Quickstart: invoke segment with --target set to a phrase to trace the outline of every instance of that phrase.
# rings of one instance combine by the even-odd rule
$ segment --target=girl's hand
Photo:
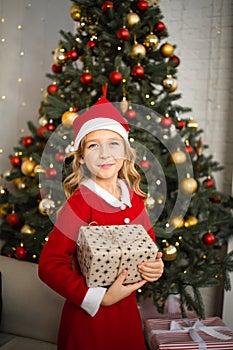
[[[102,300],[101,305],[104,306],[109,306],[116,303],[121,300],[128,296],[133,292],[142,287],[147,281],[143,280],[139,282],[133,284],[123,285],[125,278],[126,280],[127,274],[127,270],[123,270],[119,275],[118,277],[106,292],[103,299]]]
[[[145,262],[139,264],[138,269],[139,273],[140,273],[142,278],[148,282],[152,282],[156,281],[160,278],[162,274],[164,269],[164,265],[162,259],[162,253],[160,252],[158,252],[155,261]]]
[[[123,285],[124,281],[127,276],[127,270],[123,270],[118,277],[114,282],[109,288],[105,294],[100,305],[105,306],[109,306],[116,303],[121,300],[128,296],[133,292],[140,288],[147,282],[152,282],[158,280],[161,276],[163,272],[164,265],[162,259],[162,253],[159,251],[154,262],[145,262],[141,263],[138,267],[138,271],[139,271],[143,280],[139,282],[133,284]]]

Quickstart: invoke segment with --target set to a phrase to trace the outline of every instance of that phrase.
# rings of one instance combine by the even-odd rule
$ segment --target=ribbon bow
[[[186,319],[184,320],[188,327],[184,326],[173,320],[170,325],[170,330],[181,331],[189,332],[189,334],[193,341],[198,343],[199,347],[200,350],[206,350],[207,348],[205,342],[199,335],[196,330],[204,331],[203,332],[211,336],[221,340],[227,340],[231,339],[231,337],[221,333],[216,330],[220,330],[227,329],[227,327],[216,326],[212,327],[210,326],[206,326],[199,320],[198,320],[192,325],[190,321]]]

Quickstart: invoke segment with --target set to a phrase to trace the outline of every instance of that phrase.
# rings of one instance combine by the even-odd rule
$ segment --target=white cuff
[[[107,288],[99,287],[91,287],[93,288],[89,288],[81,305],[81,309],[82,308],[88,313],[92,316],[94,316],[97,312],[100,306],[102,300],[106,292]]]

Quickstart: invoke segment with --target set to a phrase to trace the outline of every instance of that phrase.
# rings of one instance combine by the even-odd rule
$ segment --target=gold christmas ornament
[[[81,10],[79,6],[77,5],[72,5],[70,8],[70,14],[71,18],[75,21],[79,21],[81,18]]]
[[[34,171],[35,174],[44,173],[45,173],[45,170],[41,167],[42,166],[38,164],[38,165],[35,166]]]
[[[194,120],[191,118],[187,121],[186,127],[191,128],[197,129],[198,127],[198,123]]]
[[[160,48],[160,51],[161,55],[165,58],[171,57],[172,56],[174,52],[174,48],[171,44],[167,43],[163,44]]]
[[[171,75],[167,75],[165,79],[163,79],[162,84],[165,89],[169,92],[173,92],[177,89],[178,85],[176,79],[174,79]]]
[[[2,218],[7,216],[8,214],[8,208],[11,206],[7,203],[3,203],[5,204],[0,205],[0,217]]]
[[[123,114],[125,114],[127,111],[129,106],[129,102],[127,101],[126,96],[125,98],[124,96],[120,102],[120,109]]]
[[[1,185],[0,188],[0,198],[3,199],[4,199],[4,197],[8,195],[9,192],[6,186],[5,185]]]
[[[200,137],[196,145],[195,150],[196,153],[198,157],[202,155],[204,147],[203,145],[202,138]]]
[[[3,174],[3,178],[7,180],[10,175],[11,175],[11,171],[10,170],[6,170]],[[3,186],[0,186],[0,195],[1,193],[1,187]]]
[[[19,190],[24,190],[26,187],[26,185],[23,178],[16,178],[15,180],[14,178],[14,183],[15,187]]]
[[[198,219],[194,216],[188,216],[185,221],[184,224],[185,227],[188,227],[196,225],[198,223]]]
[[[173,245],[169,244],[171,245],[167,245],[164,249],[163,247],[163,260],[168,261],[174,261],[176,259],[177,255],[177,248]]]
[[[131,12],[127,15],[127,19],[128,27],[131,27],[137,24],[140,20],[140,17],[135,13]]]
[[[42,215],[52,215],[54,213],[55,209],[55,205],[54,201],[49,198],[45,198],[41,200],[39,204],[39,210]]]
[[[143,43],[144,45],[147,49],[152,51],[156,49],[159,43],[159,39],[158,38],[155,34],[151,33],[147,35]]]
[[[198,185],[197,181],[194,178],[188,177],[182,180],[180,185],[181,187],[181,189],[183,193],[188,195],[189,194],[194,194],[192,193],[196,192]]]
[[[41,126],[46,126],[44,125],[48,124],[48,120],[47,120],[46,116],[41,116],[38,121],[38,124]]]
[[[33,234],[37,231],[36,230],[28,225],[23,225],[20,231],[21,233],[26,234]]]
[[[146,207],[150,210],[154,209],[155,205],[155,203],[156,203],[154,198],[149,196],[146,200]]]
[[[133,58],[138,57],[136,56],[140,56],[145,57],[146,55],[146,50],[145,46],[144,46],[141,44],[135,43],[132,47],[131,54],[129,55]]]
[[[53,62],[54,64],[60,66],[58,65],[62,65],[65,64],[66,60],[66,55],[67,57],[66,51],[63,47],[59,45],[59,46],[55,48],[53,56]]]
[[[175,216],[171,218],[169,222],[171,226],[173,226],[175,228],[180,228],[184,226],[184,219],[180,216]]]
[[[181,164],[185,162],[186,160],[186,154],[183,152],[179,150],[176,151],[171,154],[171,161],[176,164]]]
[[[22,163],[21,167],[21,171],[24,175],[29,176],[27,175],[32,175],[33,173],[34,168],[36,164],[34,161],[29,159],[30,160],[26,160]]]
[[[63,125],[67,128],[71,128],[73,125],[74,120],[75,120],[78,115],[77,112],[69,111],[67,111],[63,113],[61,120]]]

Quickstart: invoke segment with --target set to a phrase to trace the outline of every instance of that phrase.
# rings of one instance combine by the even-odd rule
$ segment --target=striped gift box
[[[216,349],[220,350],[227,349],[233,349],[233,333],[224,323],[219,317],[211,317],[204,320],[192,319],[186,320],[188,319],[167,320],[161,319],[149,319],[145,320],[145,336],[148,344],[151,350],[178,350],[186,349],[207,350]]]

